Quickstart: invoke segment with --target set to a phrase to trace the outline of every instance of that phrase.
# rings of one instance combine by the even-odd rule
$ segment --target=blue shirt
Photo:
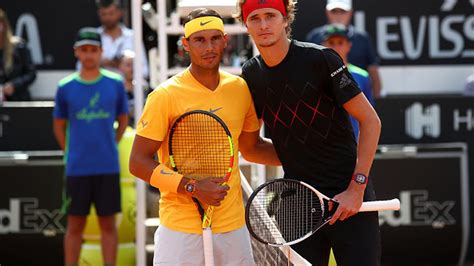
[[[66,170],[66,176],[78,176],[119,173],[118,153],[115,138],[114,122],[119,115],[128,113],[127,98],[121,76],[101,68],[99,77],[93,81],[83,81],[77,72],[66,77],[59,82],[55,100],[54,117],[67,120],[66,144],[65,150]]]
[[[348,56],[348,61],[352,64],[364,69],[367,70],[368,66],[373,65],[378,65],[378,60],[375,49],[373,47],[370,38],[366,32],[357,31],[351,24],[348,28],[348,36],[352,44],[352,46]],[[324,33],[328,25],[325,25],[314,29],[308,33],[306,37],[307,41],[317,44],[322,44],[323,40]]]
[[[371,83],[368,72],[358,67],[351,64],[349,64],[348,69],[351,74],[355,80],[361,90],[364,94],[365,96],[372,105],[373,107],[374,103],[374,100],[372,94],[372,90]],[[357,142],[358,138],[359,128],[357,120],[351,116],[350,115],[350,119],[354,130],[355,137]]]

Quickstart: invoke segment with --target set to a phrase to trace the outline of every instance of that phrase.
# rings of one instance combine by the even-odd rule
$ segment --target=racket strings
[[[227,133],[220,123],[208,115],[199,113],[195,113],[190,115],[183,117],[175,126],[171,140],[171,147],[173,159],[177,169],[180,173],[188,177],[198,179],[210,177],[223,177],[229,170],[231,155],[231,150]]]
[[[311,233],[319,227],[323,221],[324,208],[318,196],[308,188],[296,182],[273,182],[258,192],[250,204],[249,213],[250,230],[262,240],[267,243],[276,245],[280,245],[297,240]]]

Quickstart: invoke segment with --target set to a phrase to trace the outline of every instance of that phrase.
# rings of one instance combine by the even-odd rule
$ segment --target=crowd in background
[[[134,55],[133,42],[133,31],[122,22],[124,13],[122,9],[121,1],[111,0],[97,0],[97,13],[101,25],[97,29],[101,36],[104,50],[101,63],[103,67],[121,74],[124,79],[130,106],[130,114],[133,114],[133,62]],[[13,34],[7,14],[0,6],[0,101],[27,101],[32,100],[29,88],[36,78],[36,69],[31,56],[27,41]],[[348,57],[348,63],[358,67],[367,72],[370,83],[373,98],[378,98],[381,94],[382,86],[379,71],[379,61],[376,50],[368,33],[357,30],[351,23],[354,11],[352,7],[352,0],[328,0],[326,7],[327,24],[313,29],[306,36],[306,41],[322,45],[325,32],[329,26],[339,24],[346,27],[347,35],[351,45]],[[150,72],[147,58],[144,52],[142,60],[143,64],[144,91],[146,96],[150,89],[147,82]],[[464,95],[473,95],[473,77],[471,76],[466,79],[464,91]],[[76,68],[81,68],[78,62]],[[134,124],[132,119],[130,125]]]
[[[108,0],[99,0],[97,3],[97,13],[101,25],[95,29],[101,35],[103,51],[101,62],[101,67],[112,71],[122,75],[125,89],[127,93],[131,118],[130,125],[133,125],[133,114],[134,110],[133,105],[133,94],[135,81],[133,79],[133,61],[135,54],[133,47],[133,31],[122,22],[123,18],[123,12],[120,1]],[[28,101],[32,100],[31,94],[29,88],[36,78],[36,70],[27,41],[18,36],[14,36],[6,11],[0,8],[0,101]],[[150,89],[147,82],[149,70],[148,69],[148,61],[144,53],[142,60],[143,64],[143,72],[144,86],[143,90],[146,97]],[[81,67],[79,61],[75,66],[78,71]]]

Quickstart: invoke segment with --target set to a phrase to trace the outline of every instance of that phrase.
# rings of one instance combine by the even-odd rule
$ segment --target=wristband
[[[183,175],[180,174],[170,169],[163,164],[159,164],[153,171],[152,175],[150,178],[150,184],[155,187],[160,189],[162,191],[166,191],[177,192],[178,188],[179,185],[183,176]]]

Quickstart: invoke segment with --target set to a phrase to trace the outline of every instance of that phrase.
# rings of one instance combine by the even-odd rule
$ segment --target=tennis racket
[[[317,190],[313,187],[303,182],[290,179],[276,179],[260,186],[252,193],[246,205],[246,224],[251,235],[257,240],[265,244],[278,247],[292,245],[300,242],[309,237],[329,222],[336,209],[335,207],[330,213],[327,206],[330,201],[337,203]],[[389,200],[364,202],[359,211],[363,212],[389,210],[400,210],[400,203],[398,199]]]
[[[211,177],[222,177],[227,181],[231,174],[234,162],[234,152],[233,143],[230,131],[222,120],[216,115],[210,112],[199,110],[185,113],[176,119],[171,128],[169,136],[169,151],[170,163],[173,169],[185,177],[198,180]],[[214,265],[212,234],[211,225],[214,206],[204,206],[195,198],[193,198],[196,204],[202,219],[204,259],[206,265]]]

